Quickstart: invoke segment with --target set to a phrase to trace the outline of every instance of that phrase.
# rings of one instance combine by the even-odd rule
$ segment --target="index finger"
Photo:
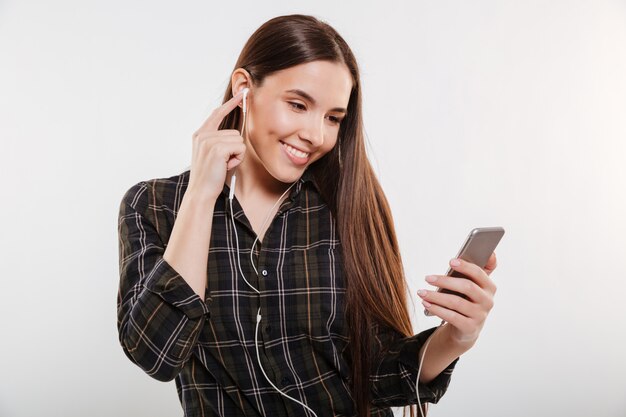
[[[213,131],[217,130],[219,126],[222,121],[242,100],[243,94],[243,90],[224,103],[220,106],[214,109],[210,116],[209,116],[198,130],[213,130]]]
[[[451,260],[450,265],[452,269],[459,272],[469,279],[474,282],[480,287],[484,289],[493,289],[494,286],[488,275],[486,271],[481,268],[477,265],[468,261],[462,259],[458,259],[460,265],[456,266],[453,264],[453,260]]]

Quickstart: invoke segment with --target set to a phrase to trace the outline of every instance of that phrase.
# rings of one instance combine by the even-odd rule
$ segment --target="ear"
[[[252,88],[252,81],[249,73],[245,69],[241,68],[237,68],[233,73],[231,77],[231,83],[232,89],[231,93],[233,97],[240,92],[245,88]],[[244,105],[240,102],[237,106],[241,107]],[[247,96],[250,97],[250,94]]]

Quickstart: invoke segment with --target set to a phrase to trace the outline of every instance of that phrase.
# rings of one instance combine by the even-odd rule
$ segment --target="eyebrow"
[[[306,92],[300,89],[292,89],[285,91],[288,93],[292,93],[300,96],[314,105],[317,103],[315,99],[310,95]],[[331,111],[336,112],[340,112],[346,114],[347,110],[344,108],[338,107],[334,107],[336,108],[331,109]]]

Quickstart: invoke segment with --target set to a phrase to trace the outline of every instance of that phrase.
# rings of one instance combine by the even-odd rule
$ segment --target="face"
[[[352,85],[351,75],[345,64],[325,61],[315,61],[286,69],[267,76],[260,87],[253,86],[233,83],[235,93],[246,86],[250,87],[248,98],[248,111],[245,131],[247,150],[244,163],[253,164],[257,175],[265,172],[274,179],[284,183],[294,182],[300,177],[307,167],[330,151],[336,144],[341,121],[345,116]]]

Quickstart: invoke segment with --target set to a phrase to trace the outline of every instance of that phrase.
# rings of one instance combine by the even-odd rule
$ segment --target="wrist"
[[[183,200],[181,204],[189,204],[193,206],[200,206],[209,209],[213,209],[217,200],[218,196],[209,195],[190,188],[188,188],[183,196]]]
[[[456,352],[458,356],[466,352],[473,347],[477,340],[477,337],[468,337],[464,335],[460,335],[458,331],[453,326],[446,322],[439,330],[441,335],[439,335],[444,343]]]

